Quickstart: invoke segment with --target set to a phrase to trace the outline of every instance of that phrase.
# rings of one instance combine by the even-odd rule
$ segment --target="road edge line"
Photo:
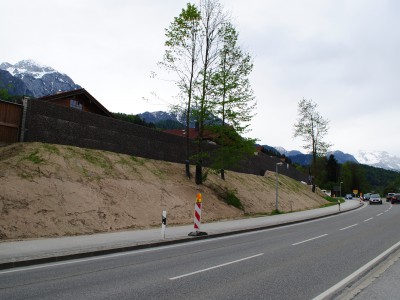
[[[399,241],[379,255],[363,266],[345,278],[327,290],[311,300],[318,300],[329,299],[328,297],[332,296],[350,283],[355,281],[355,280],[360,278],[364,274],[373,269],[376,265],[382,261],[391,254],[400,248],[400,241]]]

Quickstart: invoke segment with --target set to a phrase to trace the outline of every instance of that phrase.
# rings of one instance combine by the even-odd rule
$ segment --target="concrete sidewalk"
[[[227,221],[223,221],[212,223],[202,224],[201,231],[207,232],[208,236],[194,237],[187,236],[193,229],[193,225],[170,227],[167,226],[164,239],[161,233],[161,228],[144,230],[137,230],[122,232],[107,233],[79,236],[41,239],[0,243],[0,269],[5,269],[15,267],[91,256],[114,253],[131,250],[184,242],[196,239],[215,237],[250,231],[270,228],[307,221],[333,215],[358,208],[364,205],[358,200],[346,200],[346,202],[341,204],[340,212],[337,205],[329,207],[278,215]]]

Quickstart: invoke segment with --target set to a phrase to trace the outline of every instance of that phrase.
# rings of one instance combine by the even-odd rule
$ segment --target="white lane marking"
[[[319,236],[309,239],[296,243],[292,244],[292,246],[298,245],[306,242],[311,241],[316,239],[321,238],[328,235],[329,234],[322,234],[324,235]]]
[[[360,268],[327,290],[311,300],[321,300],[337,291],[342,288],[357,277],[358,276],[369,268],[371,267],[381,259],[387,255],[400,246],[400,241],[399,241],[375,258],[373,259],[365,265]]]
[[[358,225],[359,224],[354,224],[349,226],[348,226],[339,230],[342,230],[340,231],[345,230],[351,228]]]
[[[189,276],[197,274],[203,272],[209,271],[214,269],[223,267],[229,265],[247,260],[263,255],[265,253],[261,253],[259,254],[258,254],[248,257],[233,261],[218,265],[204,269],[189,273],[174,277],[169,278],[169,280],[174,280]]]
[[[367,222],[375,218],[373,217],[370,218],[365,220],[362,222]]]
[[[376,216],[380,216],[384,214],[382,213],[381,213]]]

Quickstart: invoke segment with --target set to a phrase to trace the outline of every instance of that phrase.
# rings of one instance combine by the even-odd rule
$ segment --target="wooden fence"
[[[6,102],[0,100],[0,144],[19,142],[19,137],[23,107],[22,105]]]

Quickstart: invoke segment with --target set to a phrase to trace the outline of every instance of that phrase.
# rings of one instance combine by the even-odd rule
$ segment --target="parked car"
[[[379,194],[371,194],[369,198],[369,203],[372,204],[382,204],[382,200]]]
[[[391,198],[391,204],[393,204],[397,202],[399,202],[400,204],[400,193],[395,193]]]
[[[345,199],[353,199],[353,196],[350,194],[346,194],[345,197]]]
[[[388,193],[386,197],[386,202],[390,202],[391,200],[393,195],[395,195],[395,193]]]

